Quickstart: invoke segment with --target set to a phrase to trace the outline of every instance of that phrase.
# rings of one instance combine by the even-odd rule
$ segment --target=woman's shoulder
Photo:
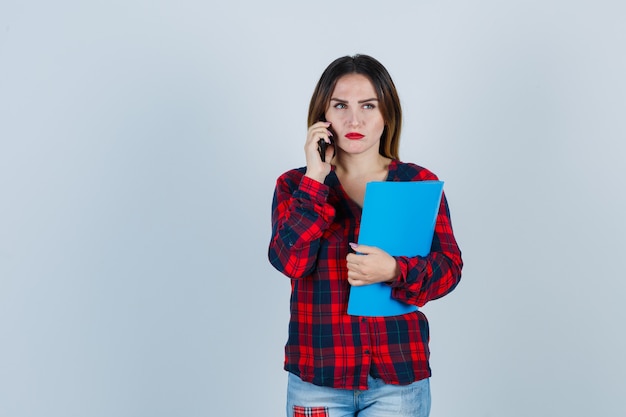
[[[410,162],[403,162],[399,160],[395,160],[391,163],[393,164],[395,169],[395,175],[399,181],[413,181],[434,180],[438,180],[438,178],[433,172],[426,168],[414,163]]]

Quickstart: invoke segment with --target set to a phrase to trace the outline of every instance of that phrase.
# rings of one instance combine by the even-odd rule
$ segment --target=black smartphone
[[[318,151],[320,155],[322,162],[326,162],[325,161],[326,150],[329,144],[323,139],[319,139],[318,144]]]
[[[326,150],[329,145],[334,145],[333,138],[332,136],[329,137],[330,143],[331,144],[327,143],[324,139],[319,139],[318,142],[318,151],[320,155],[322,162],[327,162],[325,161],[326,155]],[[334,133],[330,127],[328,130]],[[333,158],[335,154],[335,152],[334,151],[333,154]],[[325,122],[325,119],[321,120]]]

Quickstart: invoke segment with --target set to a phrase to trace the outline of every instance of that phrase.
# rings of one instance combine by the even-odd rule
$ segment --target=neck
[[[338,173],[351,177],[367,177],[387,170],[391,160],[377,153],[374,155],[367,155],[363,154],[359,155],[343,154],[338,154],[335,163],[336,169]]]

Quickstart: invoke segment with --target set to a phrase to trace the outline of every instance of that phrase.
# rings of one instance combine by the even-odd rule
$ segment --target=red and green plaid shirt
[[[348,242],[357,242],[362,210],[343,190],[333,170],[322,184],[304,176],[305,167],[286,172],[278,178],[272,205],[272,235],[268,253],[271,264],[290,279],[292,288],[290,307],[289,337],[285,349],[285,369],[297,375],[303,380],[317,385],[346,389],[367,389],[367,376],[372,374],[391,384],[408,384],[430,376],[428,340],[429,334],[427,319],[421,311],[390,317],[362,317],[347,315],[347,309],[350,286],[347,280],[346,257],[350,250]],[[459,282],[463,265],[460,251],[453,234],[447,202],[444,194],[440,207],[430,254],[425,257],[396,257],[401,273],[391,285],[393,297],[404,302],[421,306],[452,291]],[[436,176],[425,168],[395,160],[390,163],[387,181],[410,181],[437,180]]]

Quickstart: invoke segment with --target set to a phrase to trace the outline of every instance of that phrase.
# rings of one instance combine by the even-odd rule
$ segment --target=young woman
[[[423,257],[391,256],[379,248],[353,244],[357,242],[366,183],[372,181],[417,181],[438,179],[433,173],[415,164],[400,162],[398,154],[402,114],[396,87],[386,69],[374,58],[364,55],[341,57],[330,64],[321,76],[311,99],[308,116],[309,126],[305,143],[306,167],[288,171],[278,178],[272,204],[272,234],[269,250],[270,263],[291,279],[291,292],[289,335],[285,350],[285,368],[289,373],[287,403],[287,417],[310,416],[371,416],[428,416],[430,409],[429,324],[421,311],[390,317],[360,317],[346,314],[350,287],[382,282],[392,287],[392,297],[405,303],[421,306],[452,291],[460,281],[462,265],[461,254],[453,234],[447,202],[444,194],[439,210],[430,255]],[[329,144],[324,151],[317,143],[320,139]]]

